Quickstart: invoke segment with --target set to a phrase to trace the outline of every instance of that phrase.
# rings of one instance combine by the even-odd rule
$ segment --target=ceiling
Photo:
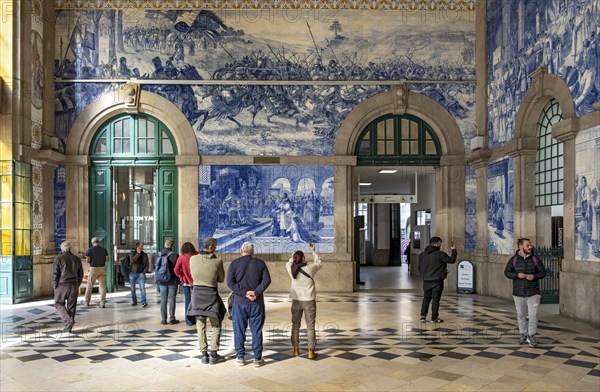
[[[396,194],[416,194],[415,183],[415,172],[417,175],[417,181],[421,180],[424,176],[434,174],[434,168],[429,166],[395,166],[391,167],[387,166],[370,166],[368,167],[354,167],[353,179],[354,189],[357,192],[356,183],[357,185],[360,177],[360,183],[371,183],[371,186],[360,186],[360,192],[362,195],[373,194],[385,195]],[[383,174],[378,172],[383,169],[396,169],[398,172],[391,174]]]

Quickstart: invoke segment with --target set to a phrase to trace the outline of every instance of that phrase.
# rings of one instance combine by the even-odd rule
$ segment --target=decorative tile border
[[[311,10],[320,9],[349,10],[391,10],[414,11],[441,11],[445,10],[458,11],[471,11],[475,9],[478,0],[336,0],[216,0],[212,1],[204,0],[56,0],[56,9],[117,9],[126,8],[149,9],[181,9],[228,10],[246,9],[250,10],[271,9],[307,9]]]

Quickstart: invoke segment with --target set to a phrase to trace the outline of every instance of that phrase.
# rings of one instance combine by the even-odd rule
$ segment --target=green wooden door
[[[165,239],[171,239],[175,241],[174,249],[178,249],[178,244],[177,242],[178,234],[177,230],[178,226],[177,179],[177,167],[173,166],[164,166],[158,168],[157,184],[158,200],[158,209],[157,213],[158,219],[157,225],[158,243],[157,242],[158,249],[162,249]]]
[[[101,245],[108,250],[110,262],[106,266],[106,272],[107,276],[106,283],[108,292],[113,292],[114,276],[114,272],[111,249],[112,243],[112,227],[111,190],[112,186],[111,179],[111,166],[95,165],[90,168],[90,186],[89,193],[90,197],[89,204],[90,208],[89,212],[90,238],[86,240],[87,245],[84,249],[90,246],[89,240],[93,237],[97,237],[101,240]]]

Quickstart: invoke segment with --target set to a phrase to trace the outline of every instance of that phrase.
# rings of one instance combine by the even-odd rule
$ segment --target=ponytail
[[[305,257],[303,252],[299,250],[295,252],[292,254],[293,263],[291,267],[291,270],[293,278],[296,279],[297,276],[300,271],[300,269],[299,265],[304,263],[304,259]]]

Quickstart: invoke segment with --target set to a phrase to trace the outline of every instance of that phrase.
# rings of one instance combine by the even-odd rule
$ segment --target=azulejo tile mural
[[[489,145],[493,149],[513,138],[516,113],[524,95],[532,81],[528,75],[540,66],[548,66],[548,72],[559,75],[568,85],[573,96],[577,115],[582,116],[594,110],[592,104],[597,101],[600,88],[598,48],[600,44],[600,37],[597,26],[600,22],[600,6],[598,0],[561,0],[533,1],[517,0],[513,1],[489,0],[487,9],[488,23],[488,110],[490,114],[488,127]]]
[[[500,160],[492,161],[488,167],[488,253],[511,254],[516,250],[516,246],[514,242],[514,185],[513,158],[505,158]]]
[[[333,253],[333,238],[334,234],[333,221],[333,166],[210,166],[204,165],[199,168],[199,215],[200,243],[203,238],[211,236],[217,239],[218,251],[224,253],[237,253],[244,241],[254,242],[256,253],[290,253],[299,249],[309,252],[309,243],[314,242],[319,253]]]
[[[428,96],[448,110],[459,123],[468,150],[474,133],[474,94],[475,78],[474,55],[475,22],[473,12],[459,12],[452,18],[442,17],[440,13],[413,13],[405,15],[387,12],[340,10],[334,14],[304,11],[291,18],[286,12],[239,13],[234,10],[187,10],[175,9],[71,9],[56,11],[56,128],[61,138],[65,139],[76,116],[98,97],[118,88],[119,84],[134,78],[148,91],[158,94],[169,100],[185,115],[196,132],[202,155],[332,155],[338,128],[350,112],[367,98],[390,89],[391,84],[406,81],[412,91]],[[118,80],[113,83],[73,81],[74,80]],[[181,80],[181,84],[164,84],[165,80]]]
[[[575,232],[576,260],[589,260],[600,261],[600,141],[600,127],[596,127],[577,134],[575,160],[576,169],[575,186]]]
[[[337,10],[342,9],[365,10],[393,10],[418,11],[435,11],[442,10],[457,11],[474,10],[478,0],[338,0],[259,0],[225,0],[217,1],[195,0],[57,0],[57,9],[106,8],[136,8],[169,9],[173,8],[182,9],[201,9],[218,10],[222,9],[259,10],[263,9],[284,10]]]

